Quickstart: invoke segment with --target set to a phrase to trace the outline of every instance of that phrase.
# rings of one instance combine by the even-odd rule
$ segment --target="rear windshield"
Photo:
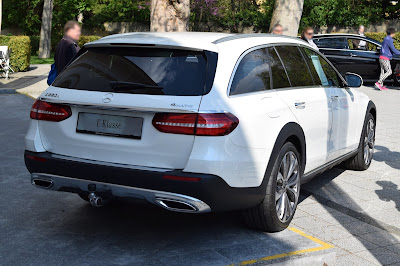
[[[56,79],[52,85],[58,87],[81,90],[141,94],[186,96],[194,96],[203,95],[209,92],[215,74],[216,60],[216,53],[174,49],[110,47],[102,48],[97,48],[90,48],[80,53],[72,64],[67,67]],[[207,57],[211,57],[209,61]]]

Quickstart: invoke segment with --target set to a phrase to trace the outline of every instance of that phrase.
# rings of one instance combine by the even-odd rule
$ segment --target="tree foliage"
[[[383,1],[363,0],[305,0],[301,25],[303,27],[310,25],[319,27],[322,26],[330,26],[334,25],[339,26],[343,26],[356,27],[360,25],[367,25],[381,20],[385,18],[385,15]]]
[[[243,27],[252,26],[258,31],[267,32],[274,7],[275,0],[191,0],[191,11],[190,24],[192,30],[208,30],[217,28],[221,30],[236,32],[240,32]],[[301,23],[301,27],[308,25],[317,26],[347,26],[354,27],[362,24],[367,25],[385,19],[400,19],[400,2],[394,6],[391,1],[373,0],[304,0],[304,8]],[[53,34],[61,34],[63,25],[67,20],[76,19],[79,14],[83,14],[83,23],[85,28],[102,28],[103,22],[136,22],[150,24],[150,17],[149,0],[54,0],[53,29]],[[38,35],[40,30],[43,0],[8,0],[3,2],[3,28],[16,26],[22,29],[27,35]]]
[[[105,22],[131,22],[150,23],[150,11],[149,7],[150,5],[149,0],[145,1],[119,0],[91,0],[91,8],[89,12],[84,13],[84,22],[86,26],[93,28],[101,28]]]

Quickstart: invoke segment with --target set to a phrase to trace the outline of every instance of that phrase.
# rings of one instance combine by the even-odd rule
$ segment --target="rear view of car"
[[[25,162],[34,186],[51,190],[76,193],[94,206],[100,206],[115,198],[138,198],[172,211],[196,213],[240,210],[251,228],[272,232],[281,231],[289,226],[299,201],[301,183],[341,162],[348,161],[351,169],[367,170],[371,162],[375,142],[376,108],[369,98],[351,87],[360,87],[363,80],[356,74],[346,74],[346,81],[324,56],[300,39],[267,34],[234,35],[219,33],[134,33],[110,36],[86,45],[71,63],[33,105],[30,115],[32,119],[26,138]]]
[[[228,186],[218,177],[196,174],[182,173],[192,152],[195,136],[226,136],[235,129],[239,121],[233,114],[221,112],[198,113],[202,97],[210,91],[213,83],[217,61],[217,53],[211,51],[178,47],[163,47],[157,48],[152,45],[122,44],[114,45],[101,45],[85,46],[76,57],[75,61],[60,74],[51,86],[33,105],[30,116],[32,119],[31,126],[26,138],[27,149],[25,159],[27,167],[32,174],[32,183],[37,187],[78,193],[83,199],[88,200],[95,206],[99,206],[113,197],[125,197],[142,198],[171,210],[187,212],[210,212],[210,206],[193,196],[205,194],[199,183],[218,183],[215,187]]]

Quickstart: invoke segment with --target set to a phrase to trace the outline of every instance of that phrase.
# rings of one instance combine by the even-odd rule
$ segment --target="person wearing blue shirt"
[[[388,28],[386,32],[387,32],[387,36],[383,40],[380,52],[379,62],[381,67],[381,74],[379,80],[375,84],[376,89],[381,90],[387,90],[387,88],[383,86],[383,82],[391,75],[392,75],[392,71],[390,62],[391,58],[392,60],[393,54],[398,55],[400,55],[400,51],[398,51],[395,47],[393,43],[393,36],[394,38],[396,32],[394,28]]]

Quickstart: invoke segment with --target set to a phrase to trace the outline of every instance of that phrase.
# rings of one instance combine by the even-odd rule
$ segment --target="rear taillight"
[[[58,122],[66,119],[70,117],[72,113],[70,107],[65,105],[58,104],[46,102],[40,100],[36,100],[32,107],[30,114],[30,118],[32,119],[49,121]]]
[[[209,113],[191,114],[169,113],[157,113],[153,119],[153,126],[160,131],[166,133],[180,134],[204,136],[222,136],[227,135],[233,131],[237,127],[239,120],[233,115],[229,113]]]

